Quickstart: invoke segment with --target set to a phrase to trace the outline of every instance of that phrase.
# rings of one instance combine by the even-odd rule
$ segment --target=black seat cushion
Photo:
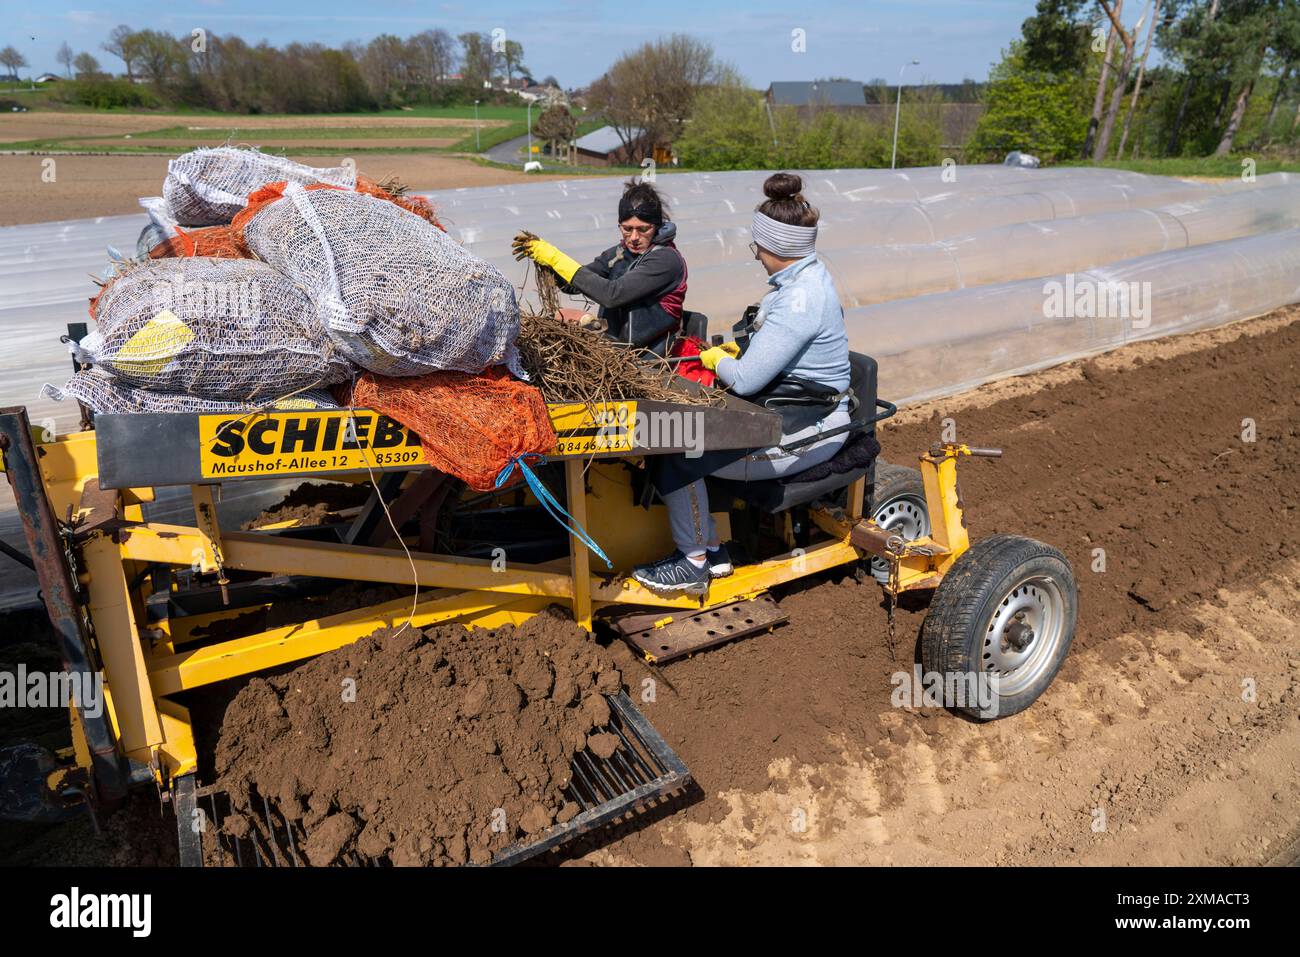
[[[873,435],[864,432],[853,434],[832,459],[799,473],[767,481],[745,482],[707,477],[711,501],[722,501],[721,496],[740,499],[764,511],[779,512],[829,496],[862,477],[869,477],[880,447]]]
[[[831,459],[800,472],[778,478],[774,480],[784,485],[816,482],[834,475],[840,475],[869,467],[880,451],[880,445],[875,436],[864,431],[852,435]]]

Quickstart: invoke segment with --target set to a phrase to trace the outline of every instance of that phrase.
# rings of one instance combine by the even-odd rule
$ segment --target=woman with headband
[[[802,197],[800,176],[778,172],[763,183],[767,199],[753,214],[751,251],[767,272],[772,289],[763,299],[744,353],[735,342],[703,351],[699,359],[732,392],[781,414],[784,435],[778,447],[742,452],[706,453],[693,459],[678,455],[653,456],[655,485],[667,507],[676,551],[662,560],[633,569],[633,578],[656,591],[703,594],[711,578],[731,574],[731,560],[710,515],[704,475],[739,481],[763,481],[798,473],[831,459],[849,437],[844,432],[788,450],[781,448],[849,424],[850,361],[843,311],[832,278],[814,251],[819,213]]]
[[[582,295],[597,303],[608,336],[624,344],[645,348],[661,356],[667,355],[673,338],[681,329],[683,303],[687,286],[687,266],[675,245],[676,225],[668,220],[667,204],[651,184],[633,181],[627,182],[617,211],[621,241],[584,266],[544,240],[523,232],[515,237],[512,247],[516,259],[530,258],[558,274],[564,292]]]

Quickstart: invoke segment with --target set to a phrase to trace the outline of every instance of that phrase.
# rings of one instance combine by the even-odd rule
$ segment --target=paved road
[[[489,148],[482,155],[495,162],[520,167],[524,166],[528,137],[526,133],[525,135],[506,141]]]

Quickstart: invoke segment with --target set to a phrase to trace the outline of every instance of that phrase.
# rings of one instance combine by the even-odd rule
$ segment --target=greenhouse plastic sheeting
[[[984,380],[1094,352],[1131,341],[1243,318],[1300,299],[1300,231],[1294,229],[1300,176],[1281,174],[1204,184],[1097,168],[1022,170],[994,165],[949,168],[804,172],[806,196],[824,212],[819,248],[846,301],[853,344],[881,359],[882,396],[905,401],[952,392]],[[77,407],[38,397],[41,383],[65,381],[71,361],[59,338],[67,323],[87,321],[88,275],[102,274],[109,245],[129,255],[147,218],[142,214],[0,228],[0,318],[8,347],[0,353],[0,405],[27,405],[33,421],[68,430],[77,426]],[[618,241],[613,221],[623,178],[544,178],[534,182],[427,193],[451,228],[480,230],[471,250],[493,261],[518,287],[528,271],[509,257],[508,240],[518,228],[534,229],[582,261]],[[750,211],[762,198],[763,172],[665,174],[657,180],[669,197],[691,273],[686,308],[711,314],[713,332],[727,332],[745,307],[767,292],[766,276],[748,252]],[[1153,298],[1149,326],[1110,316],[1049,320],[1044,314],[1044,279],[1001,280],[1030,273],[1059,274],[1072,269],[1089,280],[1150,282]],[[35,595],[30,577],[13,562],[0,575],[0,604]],[[270,483],[246,483],[230,492],[220,508],[254,514],[262,502],[245,491],[281,495]],[[190,504],[163,493],[148,515],[164,521],[182,519]],[[0,538],[21,539],[15,514],[0,503]],[[920,295],[946,282],[968,286],[957,291]],[[894,300],[853,307],[877,298]]]
[[[905,403],[957,392],[980,383],[1112,349],[1125,343],[1206,328],[1270,311],[1300,300],[1300,228],[1139,257],[1090,270],[906,299],[846,311],[850,348],[874,356],[880,364],[880,394],[889,400]]]
[[[1029,188],[990,190],[967,184],[920,199],[895,199],[854,203],[841,194],[818,195],[809,190],[806,197],[821,211],[823,227],[852,230],[857,243],[905,243],[928,242],[1000,224],[1067,217],[1118,209],[1145,208],[1219,195],[1219,188],[1175,180],[1148,179],[1123,183],[1098,182],[1059,178],[1039,181]],[[458,222],[457,210],[439,211],[450,235],[484,258],[490,258],[523,227],[563,247],[589,243],[591,235],[617,238],[617,190],[600,200],[585,198],[533,206],[509,204],[494,208],[491,219],[474,216],[472,223]],[[716,233],[733,226],[748,227],[755,205],[762,201],[761,180],[753,189],[711,194],[690,203],[680,201],[672,188],[679,177],[661,177],[659,183],[670,203],[672,219],[679,225],[679,245],[685,251],[693,245],[710,246]],[[432,200],[437,207],[441,199],[433,194]]]

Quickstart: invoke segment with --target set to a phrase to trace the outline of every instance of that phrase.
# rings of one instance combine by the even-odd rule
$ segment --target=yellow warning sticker
[[[421,466],[427,464],[418,436],[390,418],[370,410],[255,413],[241,415],[209,414],[199,415],[200,469],[203,478],[267,476]]]
[[[633,449],[637,406],[635,400],[589,407],[582,404],[553,404],[549,406],[551,422],[557,436],[557,444],[550,454],[568,456],[628,452]]]

